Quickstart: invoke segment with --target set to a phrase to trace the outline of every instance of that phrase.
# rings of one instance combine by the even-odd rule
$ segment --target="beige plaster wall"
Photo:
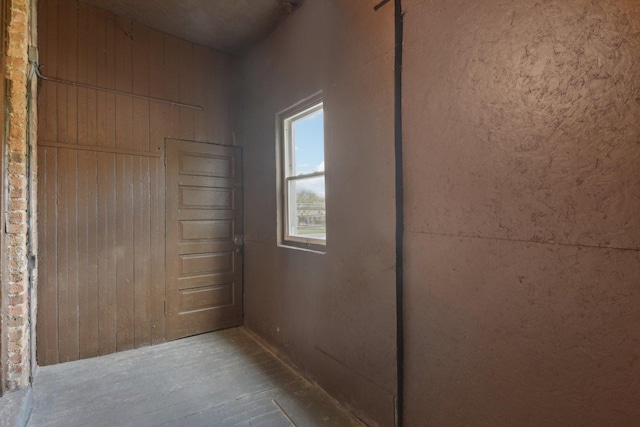
[[[393,9],[391,5],[375,13],[373,7],[378,1],[308,1],[268,38],[252,49],[241,63],[241,100],[237,116],[241,118],[237,128],[238,143],[244,147],[245,195],[245,324],[370,425],[392,425],[394,416],[395,376],[395,318],[393,134]],[[275,121],[276,113],[321,90],[324,94],[326,139],[327,251],[325,255],[277,247]]]
[[[638,425],[640,421],[640,215],[640,3],[632,0],[549,0],[533,2],[524,0],[440,1],[405,0],[404,127],[406,262],[407,426],[491,425],[496,426]]]

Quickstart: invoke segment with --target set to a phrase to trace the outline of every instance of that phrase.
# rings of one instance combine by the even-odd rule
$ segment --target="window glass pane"
[[[315,112],[294,121],[291,125],[293,148],[294,175],[305,174],[324,171],[324,135],[323,110],[321,109]]]
[[[289,181],[289,235],[305,238],[326,239],[325,189],[325,177],[320,177],[296,179]]]

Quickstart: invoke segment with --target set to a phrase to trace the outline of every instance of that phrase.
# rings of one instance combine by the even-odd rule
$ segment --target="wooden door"
[[[170,340],[238,325],[242,322],[242,172],[240,148],[176,140],[166,140],[166,269],[167,273],[166,294],[166,338]]]

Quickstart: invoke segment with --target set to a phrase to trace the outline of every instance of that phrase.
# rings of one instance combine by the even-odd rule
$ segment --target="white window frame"
[[[291,210],[289,192],[289,186],[292,181],[298,181],[311,178],[325,177],[325,195],[326,193],[326,176],[325,171],[321,171],[298,175],[295,175],[295,144],[292,138],[291,125],[296,121],[324,109],[322,94],[318,93],[277,114],[277,139],[279,157],[278,162],[278,173],[279,241],[280,246],[292,247],[324,253],[326,249],[326,238],[322,239],[310,237],[303,237],[290,234],[290,224]],[[326,145],[323,140],[323,148],[326,154]],[[325,197],[325,211],[326,209],[326,195]]]

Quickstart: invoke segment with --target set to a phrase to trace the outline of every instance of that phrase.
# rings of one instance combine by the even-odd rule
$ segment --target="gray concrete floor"
[[[2,397],[0,399],[0,427],[23,427],[26,423],[30,410],[32,402],[32,392],[31,388],[26,388],[7,393]]]
[[[362,425],[326,395],[322,390],[308,382],[259,344],[242,328],[235,328],[148,347],[85,360],[38,368],[33,385],[33,408],[27,426],[225,426],[278,427],[329,426],[342,427]]]

